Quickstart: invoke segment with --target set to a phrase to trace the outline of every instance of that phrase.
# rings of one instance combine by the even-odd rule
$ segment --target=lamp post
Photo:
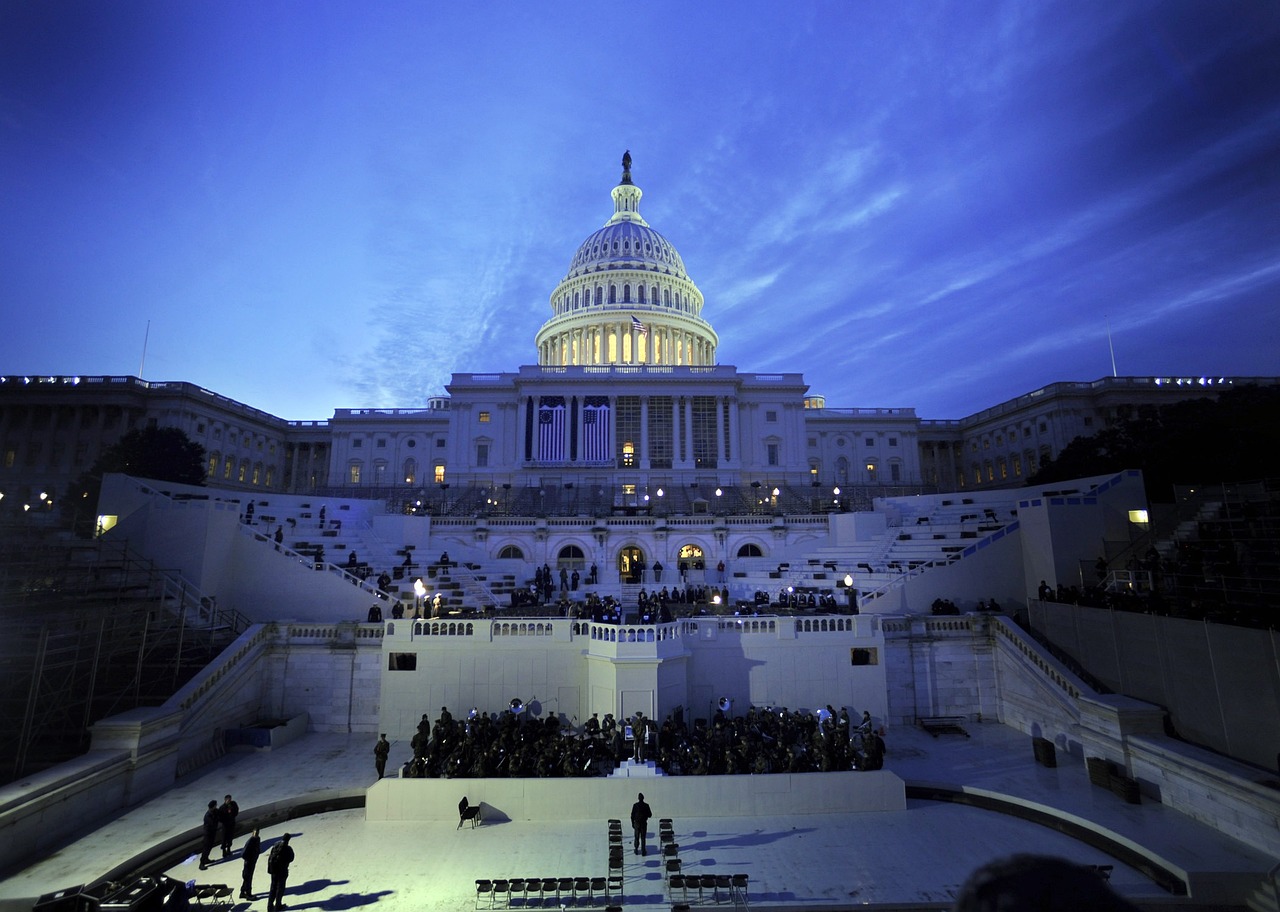
[[[421,608],[422,601],[426,593],[426,588],[421,578],[415,578],[413,585],[413,590],[415,598],[414,603],[414,612],[415,616],[422,616]]]

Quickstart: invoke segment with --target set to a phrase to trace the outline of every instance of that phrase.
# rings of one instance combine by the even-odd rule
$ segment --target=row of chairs
[[[682,904],[710,902],[714,903],[731,902],[736,906],[748,907],[748,878],[746,874],[721,875],[711,874],[685,874],[675,873],[668,876],[668,887],[669,897],[674,904],[677,900],[677,890]]]
[[[613,903],[623,899],[621,878],[603,877],[529,877],[531,878],[476,879],[476,908],[492,908],[534,907],[534,903],[545,907],[585,904],[594,905],[598,898],[603,898],[607,905],[606,909],[614,908]]]

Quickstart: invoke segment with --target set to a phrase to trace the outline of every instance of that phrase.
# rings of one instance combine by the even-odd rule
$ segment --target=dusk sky
[[[533,338],[580,242],[609,218],[623,150],[630,150],[644,218],[679,250],[720,339],[719,361],[749,372],[800,372],[831,407],[914,406],[924,418],[958,418],[1052,382],[1109,376],[1108,320],[1120,375],[1280,375],[1280,2],[1015,1],[1003,2],[401,3],[0,1],[0,374],[139,374],[146,338],[145,379],[188,381],[287,419],[328,418],[336,407],[421,407],[456,372],[502,371],[537,362]]]

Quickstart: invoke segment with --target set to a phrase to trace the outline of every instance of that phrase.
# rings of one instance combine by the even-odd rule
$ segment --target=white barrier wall
[[[815,711],[829,704],[883,718],[888,710],[884,642],[877,618],[869,616],[796,618],[707,616],[658,625],[612,625],[562,619],[488,621],[386,621],[379,730],[396,739],[410,739],[423,712],[434,720],[443,705],[456,715],[473,707],[488,713],[500,712],[518,697],[537,718],[555,713],[563,722],[580,724],[593,713],[623,718],[637,711],[659,720],[680,708],[688,721],[710,717],[719,698],[728,696],[741,711],[752,705]]]
[[[637,793],[642,791],[656,818],[759,817],[903,810],[906,805],[904,781],[891,771],[878,771],[791,775],[666,777],[639,779],[382,779],[370,787],[366,796],[366,820],[456,820],[461,797],[481,807],[481,818],[510,820],[627,819]]]

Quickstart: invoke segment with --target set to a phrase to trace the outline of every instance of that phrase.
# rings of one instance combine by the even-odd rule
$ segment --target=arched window
[[[585,565],[585,556],[582,550],[579,546],[570,544],[562,547],[557,556],[557,566],[566,568],[571,571],[575,569],[582,569]]]
[[[641,285],[639,285],[637,290],[638,294],[638,302],[642,304],[646,302],[645,287],[642,283]]]
[[[613,304],[617,302],[617,286],[613,284],[609,284],[609,294],[608,299],[610,304]]]
[[[412,458],[405,459],[403,470],[403,477],[406,484],[414,485],[417,475],[417,469],[416,460]]]
[[[497,559],[512,559],[523,560],[525,556],[520,548],[515,545],[508,545],[501,548],[497,555]]]
[[[628,283],[623,286],[623,299],[624,303],[631,303],[631,285]]]
[[[753,543],[748,543],[741,546],[738,550],[737,557],[741,558],[748,557],[760,557],[764,556],[761,548],[757,545]]]
[[[597,285],[595,295],[595,304],[598,306],[603,304],[603,287]]]

